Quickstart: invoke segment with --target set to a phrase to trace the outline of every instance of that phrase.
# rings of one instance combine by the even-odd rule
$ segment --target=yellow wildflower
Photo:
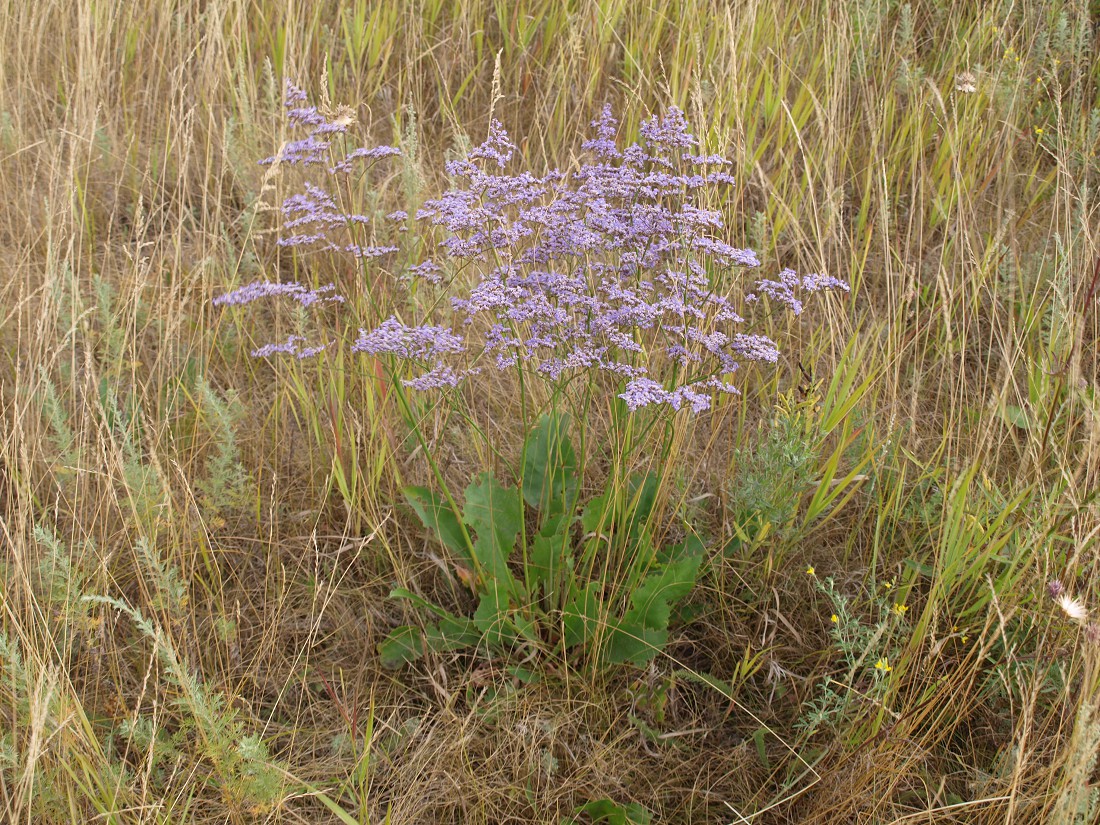
[[[895,603],[893,609],[894,613],[899,616],[903,616],[909,609],[907,605],[899,603]]]
[[[812,566],[808,566],[806,570],[806,574],[812,577],[817,575],[814,567]]]
[[[839,623],[839,619],[838,615],[834,613],[831,617],[830,620],[832,623],[837,624]]]
[[[883,657],[878,660],[875,665],[875,669],[880,670],[886,673],[892,671],[892,668],[888,662],[887,658]]]

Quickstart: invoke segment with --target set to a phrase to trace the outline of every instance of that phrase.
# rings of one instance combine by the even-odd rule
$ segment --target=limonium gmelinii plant
[[[744,361],[776,362],[779,350],[770,338],[738,331],[744,321],[728,296],[715,288],[728,269],[760,265],[753,251],[735,248],[717,237],[723,226],[720,213],[699,206],[700,194],[733,184],[728,159],[700,153],[681,112],[675,108],[642,124],[642,141],[620,150],[616,142],[617,125],[608,106],[592,125],[597,135],[583,144],[592,159],[571,174],[553,170],[544,175],[507,171],[516,150],[499,122],[493,120],[487,141],[447,167],[454,187],[419,210],[417,218],[447,230],[438,252],[450,262],[468,263],[478,279],[468,293],[451,297],[454,327],[425,324],[408,325],[393,316],[376,329],[362,332],[353,349],[413,361],[424,371],[403,383],[419,391],[453,386],[480,369],[487,355],[497,369],[519,368],[555,384],[594,369],[616,375],[623,385],[619,396],[631,411],[654,405],[705,411],[716,393],[737,393],[729,379]],[[766,295],[800,314],[802,293],[846,286],[836,278],[816,275],[801,277],[786,269],[774,280],[759,280],[748,301]],[[412,275],[438,283],[445,266],[429,259],[414,269]]]
[[[805,294],[849,287],[835,277],[782,271],[773,279],[756,279],[748,294],[737,295],[738,271],[761,265],[755,253],[726,243],[722,214],[710,208],[734,182],[729,159],[704,152],[678,108],[642,122],[639,141],[623,147],[610,106],[603,109],[582,147],[586,159],[572,171],[552,170],[540,175],[516,167],[516,148],[500,123],[492,119],[486,141],[446,166],[451,188],[424,203],[411,222],[403,211],[386,217],[434,241],[434,253],[405,267],[400,279],[417,292],[440,298],[381,309],[377,295],[368,296],[380,322],[360,331],[350,350],[385,361],[411,425],[410,394],[443,392],[460,404],[461,386],[484,369],[517,371],[525,426],[542,413],[515,475],[526,503],[539,514],[537,534],[515,577],[508,566],[516,540],[529,545],[519,494],[485,473],[466,492],[466,507],[461,509],[429,454],[443,498],[419,487],[406,492],[415,511],[456,554],[481,602],[473,618],[446,617],[423,633],[402,627],[390,637],[389,659],[412,659],[429,648],[450,649],[490,638],[499,646],[550,645],[561,651],[600,639],[590,628],[602,626],[605,660],[642,662],[664,642],[670,601],[683,597],[699,572],[698,543],[662,555],[636,526],[639,502],[652,513],[653,478],[623,484],[622,506],[610,506],[607,492],[581,514],[576,494],[588,456],[578,462],[567,436],[567,406],[584,414],[600,387],[613,387],[614,428],[634,414],[708,410],[719,395],[737,394],[734,376],[744,362],[776,363],[780,351],[770,338],[747,331],[737,302],[769,300],[799,315]],[[325,185],[310,183],[282,203],[282,246],[323,249],[354,256],[366,269],[398,248],[360,244],[372,220],[342,208]],[[352,118],[306,106],[302,91],[291,85],[286,96],[289,120],[308,133],[265,162],[315,168],[336,181],[399,151],[391,146],[335,152],[332,135],[345,133]],[[589,539],[619,519],[633,525],[618,532],[631,546],[614,569],[627,583],[612,597],[613,583],[593,580],[597,550],[591,541],[573,558],[574,524],[581,522]],[[261,281],[222,295],[217,303],[238,305],[266,296],[288,296],[304,306],[342,301],[333,288]],[[313,356],[334,343],[314,343],[294,337],[256,350],[255,355]],[[547,383],[548,409],[529,410],[527,388],[535,380]],[[621,471],[629,458],[621,452],[606,457]]]

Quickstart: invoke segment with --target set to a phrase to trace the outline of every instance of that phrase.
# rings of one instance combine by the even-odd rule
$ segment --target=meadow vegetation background
[[[5,2],[0,19],[0,649],[0,819],[13,823],[364,822],[727,822],[736,823],[1099,822],[1100,681],[1098,299],[1100,295],[1100,9],[1081,0],[716,2],[511,0],[106,2]],[[725,242],[757,251],[765,278],[786,267],[844,278],[851,288],[810,302],[803,316],[760,315],[756,329],[780,343],[779,365],[738,371],[741,393],[702,413],[666,413],[657,429],[662,446],[633,460],[660,479],[646,517],[654,537],[697,540],[704,551],[694,588],[670,610],[668,637],[640,667],[534,647],[526,659],[484,645],[384,659],[378,646],[400,625],[414,646],[434,615],[416,600],[472,616],[471,579],[405,501],[405,484],[462,486],[520,453],[525,433],[513,380],[489,370],[469,381],[462,396],[492,424],[493,451],[444,403],[417,401],[418,441],[375,359],[327,353],[315,359],[253,359],[249,351],[309,325],[325,341],[366,325],[368,283],[391,282],[427,248],[415,229],[398,241],[402,254],[377,264],[280,248],[276,206],[293,185],[258,163],[287,140],[284,79],[348,114],[364,143],[403,149],[348,191],[368,217],[415,209],[447,186],[444,164],[485,139],[493,115],[510,131],[525,169],[575,166],[588,122],[610,102],[629,141],[651,113],[682,107],[706,151],[727,155],[737,184],[720,203]],[[258,279],[335,285],[354,301],[311,315],[273,304],[244,311],[212,305],[215,296]],[[615,393],[590,409],[581,502],[626,481],[607,470]]]

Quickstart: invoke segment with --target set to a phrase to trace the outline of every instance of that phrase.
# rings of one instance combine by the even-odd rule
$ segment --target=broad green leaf
[[[671,606],[689,594],[695,584],[702,559],[702,542],[693,537],[669,554],[673,561],[648,574],[630,598],[631,606],[622,619],[613,625],[604,654],[607,661],[613,664],[627,662],[642,666],[667,644]]]
[[[464,559],[470,560],[470,549],[457,515],[448,503],[426,487],[408,486],[403,491],[407,500],[413,508],[424,525],[437,534],[444,545]]]
[[[688,536],[683,543],[672,546],[665,550],[660,551],[657,555],[658,561],[662,564],[669,564],[676,563],[684,559],[698,556],[700,560],[705,551],[705,546],[699,537],[693,534]]]
[[[522,503],[517,489],[504,487],[488,472],[479,475],[479,482],[472,483],[465,491],[464,521],[476,534],[473,550],[476,561],[488,584],[491,580],[506,584],[510,593],[519,594],[519,587],[507,566],[507,561],[513,550],[522,525]]]
[[[516,488],[502,486],[491,473],[481,473],[478,477],[479,481],[471,484],[466,488],[463,517],[465,522],[479,534],[492,530],[503,537],[504,543],[513,545],[522,527],[522,509],[518,492]]]
[[[591,823],[603,823],[607,825],[649,825],[652,821],[652,815],[647,809],[636,803],[619,804],[608,798],[588,802],[574,810],[576,815],[585,814]],[[571,823],[577,823],[578,819],[574,818]]]
[[[1031,417],[1027,411],[1021,407],[1016,405],[1006,404],[998,410],[1001,418],[1008,424],[1024,430],[1031,429],[1032,425]]]
[[[404,588],[394,588],[389,595],[390,598],[407,600],[419,608],[429,611],[442,620],[456,620],[455,616],[444,609],[416,594]]]
[[[506,667],[506,672],[523,684],[538,684],[541,680],[541,675],[538,671],[519,665],[514,665]]]
[[[630,482],[631,496],[629,515],[627,522],[627,535],[638,537],[646,529],[656,501],[659,484],[659,479],[656,473],[648,473],[644,477],[634,476]]]
[[[489,643],[496,647],[510,647],[516,642],[514,627],[510,619],[511,606],[506,586],[495,580],[490,580],[482,597],[473,619],[475,625]]]
[[[752,738],[756,746],[758,758],[765,770],[771,770],[771,766],[767,751],[765,740],[765,736],[769,732],[767,728],[762,727],[757,729],[752,733]]]
[[[649,628],[624,619],[613,626],[608,634],[606,645],[602,651],[604,660],[610,664],[620,664],[628,662],[640,667],[645,665],[668,643],[668,628]]]
[[[390,668],[395,668],[418,659],[424,655],[424,642],[420,629],[412,626],[401,626],[391,631],[378,647],[383,666]]]
[[[593,533],[602,527],[605,528],[608,526],[605,522],[605,514],[607,507],[608,497],[608,493],[606,492],[589,501],[583,511],[581,519],[583,530],[587,533]]]
[[[529,580],[534,594],[540,587],[552,606],[557,603],[557,591],[563,575],[570,565],[571,560],[570,529],[572,521],[565,513],[546,522],[544,530],[534,537],[528,557]],[[553,532],[546,534],[548,528],[553,528]]]
[[[538,510],[542,519],[572,510],[578,484],[576,453],[567,435],[570,421],[568,415],[551,415],[543,414],[528,437],[525,447],[525,458],[523,472],[523,496],[528,505]]]
[[[573,596],[563,610],[564,640],[565,648],[591,641],[595,636],[601,621],[602,605],[597,595],[601,586],[601,582],[592,582]]]
[[[624,617],[624,623],[635,624],[645,628],[656,629],[667,629],[670,613],[670,604],[678,601],[688,595],[695,585],[703,555],[697,553],[686,556],[675,562],[647,575],[638,588],[630,597],[631,606]]]
[[[539,631],[539,626],[535,619],[527,617],[513,611],[510,617],[511,623],[519,637],[525,641],[533,645],[539,645],[541,641]]]
[[[482,636],[472,620],[459,618],[451,616],[425,628],[424,639],[427,649],[436,652],[443,652],[475,647],[480,643]]]

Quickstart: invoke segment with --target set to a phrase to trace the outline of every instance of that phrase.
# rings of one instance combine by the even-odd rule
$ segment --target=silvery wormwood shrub
[[[439,618],[423,634],[411,626],[394,630],[382,655],[394,664],[433,649],[551,645],[562,652],[579,644],[600,648],[602,661],[642,663],[665,642],[671,604],[688,593],[699,572],[699,540],[658,552],[640,514],[652,512],[655,478],[645,476],[595,498],[581,513],[575,496],[583,469],[568,439],[567,388],[576,381],[586,402],[610,376],[623,416],[649,411],[707,411],[717,395],[738,393],[732,377],[745,362],[776,363],[780,354],[773,340],[747,331],[736,302],[737,271],[761,265],[754,252],[724,242],[722,213],[705,206],[734,183],[729,159],[703,153],[678,108],[641,123],[640,141],[623,147],[609,106],[591,125],[595,133],[581,145],[587,159],[571,171],[516,171],[516,148],[499,122],[492,121],[486,141],[446,166],[451,188],[423,204],[412,220],[402,211],[385,217],[436,241],[434,255],[405,267],[400,279],[441,299],[417,304],[435,308],[417,318],[397,310],[349,343],[351,350],[389,363],[397,394],[451,391],[485,368],[517,371],[522,388],[535,377],[550,384],[550,403],[523,448],[518,490],[502,485],[486,472],[467,488],[463,507],[447,488],[433,458],[428,456],[443,495],[412,487],[405,494],[420,518],[460,558],[455,568],[481,602],[472,618],[457,617],[403,589],[395,591]],[[283,202],[280,245],[338,252],[379,265],[397,255],[398,247],[361,244],[373,221],[338,205],[342,179],[400,150],[390,146],[335,151],[335,136],[346,136],[352,117],[307,106],[301,89],[288,84],[286,109],[292,126],[306,133],[263,162],[321,170],[326,184],[312,182]],[[782,271],[773,279],[759,279],[740,300],[751,304],[764,298],[799,315],[805,294],[849,287],[835,277]],[[244,304],[264,297],[285,296],[306,307],[343,300],[332,284],[317,289],[298,283],[258,282],[221,295],[217,304]],[[255,350],[254,355],[315,356],[334,345],[296,337]],[[602,536],[618,523],[624,564],[595,564]],[[517,540],[524,549],[521,575],[514,576],[508,564]],[[523,503],[538,513],[538,533],[528,538]],[[618,570],[619,582],[601,581],[598,570]]]

